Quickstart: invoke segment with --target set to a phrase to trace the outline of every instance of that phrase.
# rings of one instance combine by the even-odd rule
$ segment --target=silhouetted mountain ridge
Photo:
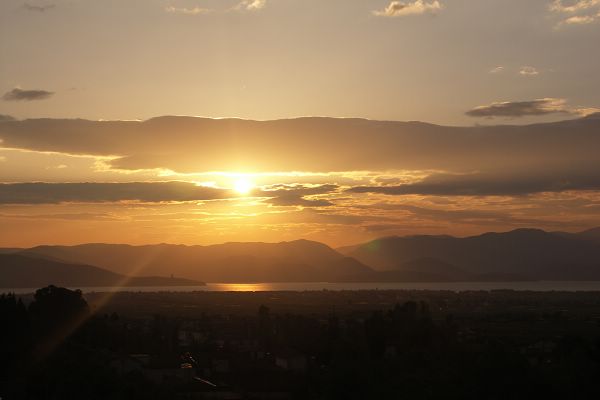
[[[600,280],[600,242],[596,240],[600,228],[576,233],[548,232],[538,229],[517,229],[509,232],[490,232],[475,236],[461,238],[444,235],[389,236],[355,246],[348,246],[335,250],[322,243],[306,240],[273,243],[251,242],[234,242],[205,246],[191,246],[170,244],[140,245],[92,243],[72,246],[40,246],[23,250],[6,250],[35,259],[71,264],[94,266],[125,276],[179,276],[206,282],[306,282],[327,281],[331,282],[422,281],[573,280]]]
[[[600,227],[596,228],[592,229],[586,230],[577,234],[580,238],[596,241],[596,242],[600,243]]]
[[[39,287],[46,286],[50,284],[69,287],[102,286],[181,286],[202,285],[202,282],[187,279],[147,276],[131,277],[115,273],[104,269],[89,265],[68,263],[20,254],[0,254],[0,287],[8,288]]]
[[[397,270],[399,266],[417,259],[434,258],[442,262],[455,266],[468,273],[484,276],[497,276],[501,274],[521,277],[525,279],[600,279],[600,244],[586,238],[586,236],[594,237],[596,230],[573,234],[550,233],[539,229],[517,229],[512,231],[500,233],[490,232],[475,236],[462,238],[443,236],[408,236],[404,237],[394,236],[381,238],[358,246],[344,248],[346,254],[378,270]]]
[[[305,240],[275,243],[249,242],[231,242],[217,245],[203,246],[190,246],[166,244],[137,246],[114,244],[86,244],[74,246],[40,246],[25,250],[25,254],[77,263],[96,265],[114,272],[133,276],[173,274],[210,282],[338,281],[353,279],[374,273],[370,268],[353,259],[344,256],[322,243]]]

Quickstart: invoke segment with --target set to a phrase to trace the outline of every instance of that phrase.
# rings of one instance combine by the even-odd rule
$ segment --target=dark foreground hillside
[[[408,291],[213,293],[118,293],[111,297],[97,293],[84,299],[80,293],[49,286],[21,299],[9,295],[0,297],[1,339],[0,398],[60,399],[71,398],[102,399],[517,399],[546,398],[592,399],[600,395],[597,377],[600,372],[600,292],[452,292]]]

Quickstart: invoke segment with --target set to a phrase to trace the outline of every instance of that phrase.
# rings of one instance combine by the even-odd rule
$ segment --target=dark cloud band
[[[594,108],[576,108],[570,107],[566,104],[566,100],[557,98],[545,98],[528,101],[496,102],[489,105],[479,106],[466,112],[466,115],[474,117],[485,117],[489,118],[496,117],[504,117],[515,118],[527,116],[535,116],[559,113],[579,115],[584,116],[599,110]]]
[[[164,168],[179,172],[229,171],[240,172],[308,171],[313,172],[405,170],[436,170],[452,172],[487,171],[510,165],[526,170],[541,165],[551,170],[567,165],[578,165],[598,158],[600,119],[590,117],[547,124],[520,126],[449,127],[414,122],[390,122],[353,119],[310,118],[270,121],[258,121],[180,117],[162,117],[144,121],[104,121],[41,119],[0,122],[0,139],[4,147],[28,150],[115,157],[110,162],[110,167],[129,170]]]
[[[39,12],[44,12],[51,9],[55,8],[56,6],[55,4],[51,4],[39,5],[27,3],[24,3],[23,8],[28,11]]]
[[[122,201],[157,202],[176,202],[210,200],[222,199],[235,196],[229,190],[200,186],[191,183],[173,181],[169,182],[139,182],[117,183],[44,183],[40,182],[0,184],[0,204],[49,204],[69,202],[86,203],[117,202]]]
[[[47,99],[54,95],[54,92],[43,90],[24,90],[19,88],[15,88],[5,93],[2,98],[6,101],[25,101],[42,100]]]
[[[330,193],[338,189],[338,186],[333,184],[327,184],[315,186],[289,185],[278,185],[269,190],[264,190],[256,191],[255,195],[268,198],[264,202],[276,206],[291,206],[314,207],[326,207],[334,204],[327,199],[319,199],[305,198],[308,196],[312,196],[326,194]]]
[[[580,191],[585,190],[600,190],[600,163],[594,167],[590,166],[587,172],[573,170],[563,172],[559,174],[538,173],[528,174],[511,174],[499,175],[482,173],[465,175],[439,174],[432,175],[418,182],[409,184],[390,186],[358,186],[347,190],[353,193],[376,193],[390,195],[428,195],[451,196],[514,196],[548,192]]]

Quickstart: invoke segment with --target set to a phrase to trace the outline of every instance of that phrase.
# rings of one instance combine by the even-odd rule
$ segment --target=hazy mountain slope
[[[402,271],[418,273],[437,277],[440,281],[453,280],[470,280],[473,278],[473,274],[468,272],[456,266],[435,258],[427,257],[425,258],[421,258],[409,261],[402,264],[395,269],[397,271]]]
[[[0,248],[0,254],[9,254],[18,252],[24,250],[23,248]]]
[[[533,229],[519,229],[510,232],[500,233],[487,233],[482,235],[464,238],[431,236],[393,237],[383,238],[361,245],[347,254],[378,270],[390,270],[412,260],[426,258],[435,258],[474,274],[516,274],[526,277],[540,279],[600,279],[600,246],[592,242]]]
[[[173,274],[211,282],[278,281],[300,281],[343,280],[350,276],[372,273],[371,269],[355,260],[343,256],[324,244],[305,240],[276,243],[230,243],[208,246],[157,245],[137,246],[105,244],[87,244],[75,246],[41,246],[26,250],[22,253],[71,262],[96,265],[114,272],[130,275],[158,275]]]
[[[111,286],[115,285],[128,286],[175,286],[198,285],[203,283],[179,278],[149,277],[129,277],[89,265],[77,264],[71,264],[35,257],[30,257],[18,254],[0,254],[0,287],[8,288],[29,287],[40,287],[52,284],[59,286],[77,287],[82,286]]]
[[[600,245],[600,227],[594,228],[579,232],[574,232],[576,233],[571,232],[557,231],[551,233],[558,235],[562,237],[577,240],[584,240],[599,243]]]
[[[156,245],[136,246],[104,244],[87,244],[75,246],[41,246],[23,251],[20,254],[80,264],[96,265],[116,273],[135,276],[146,275],[176,275],[211,282],[342,281],[433,281],[531,279],[590,280],[600,279],[600,245],[584,235],[572,234],[550,233],[535,229],[518,229],[510,232],[485,234],[464,238],[445,236],[430,236],[386,237],[365,244],[339,249],[348,252],[345,256],[321,243],[304,240],[276,243],[228,243],[210,246]]]
[[[600,243],[600,227],[596,228],[595,228],[580,232],[576,234],[579,238],[594,241],[598,243]]]

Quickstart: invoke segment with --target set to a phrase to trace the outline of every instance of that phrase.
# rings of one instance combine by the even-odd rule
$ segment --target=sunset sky
[[[0,8],[0,247],[94,242],[207,244],[231,241],[277,241],[308,238],[339,247],[387,235],[432,234],[466,235],[525,227],[571,231],[600,226],[600,0],[381,0],[34,0],[24,1],[2,0]]]

